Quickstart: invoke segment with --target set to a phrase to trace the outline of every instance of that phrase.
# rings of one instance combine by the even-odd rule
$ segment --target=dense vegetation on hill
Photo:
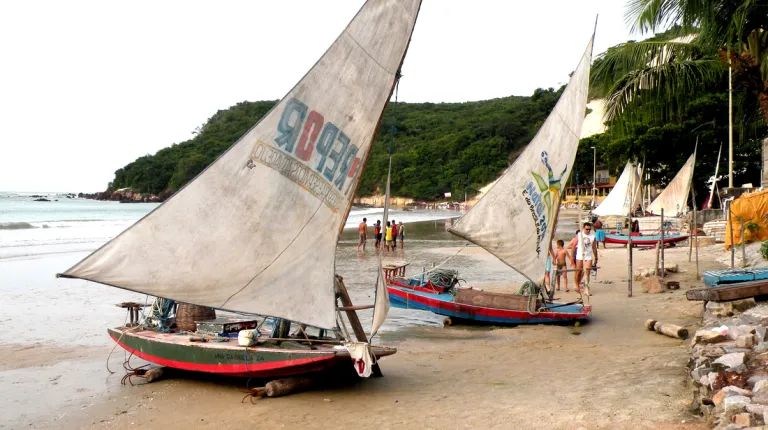
[[[393,120],[393,103],[387,106],[372,152],[357,195],[369,195],[383,189],[386,181],[388,150],[392,141],[393,161],[392,194],[423,199],[435,199],[450,191],[461,197],[466,190],[471,196],[479,188],[496,178],[532,138],[557,101],[561,91],[537,89],[531,97],[508,97],[484,101],[460,103],[397,103],[395,140],[391,136]],[[226,110],[219,111],[197,130],[193,139],[162,149],[153,155],[143,156],[115,172],[115,178],[109,185],[110,190],[128,187],[136,191],[158,194],[164,191],[175,191],[189,181],[253,126],[277,102],[273,101],[241,102]]]

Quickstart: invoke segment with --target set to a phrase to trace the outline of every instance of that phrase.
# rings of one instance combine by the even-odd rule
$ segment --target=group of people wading
[[[545,277],[545,285],[551,290],[550,276],[552,260],[556,265],[556,290],[561,291],[561,277],[565,288],[565,292],[569,292],[567,273],[567,260],[569,260],[574,271],[574,290],[578,293],[584,293],[591,296],[589,285],[592,268],[597,266],[598,260],[598,243],[602,242],[605,249],[605,237],[600,220],[596,220],[594,223],[584,222],[581,230],[577,231],[575,236],[566,247],[563,240],[557,240],[555,249],[550,248],[550,255],[547,261]]]
[[[375,249],[384,249],[387,251],[392,251],[396,250],[399,240],[401,251],[404,246],[404,226],[402,222],[397,223],[394,219],[391,221],[387,221],[386,226],[382,226],[380,219],[373,225],[374,229]],[[363,218],[363,221],[358,225],[358,230],[360,241],[357,248],[359,252],[361,246],[364,253],[368,236],[367,227],[367,218]]]

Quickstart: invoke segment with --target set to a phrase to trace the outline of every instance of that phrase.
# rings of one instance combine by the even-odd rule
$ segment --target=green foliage
[[[760,225],[754,222],[749,222],[745,224],[745,229],[749,231],[753,236],[758,234],[760,227]]]
[[[450,191],[458,198],[466,192],[471,196],[481,187],[494,180],[523,149],[536,133],[562,93],[551,89],[537,89],[531,97],[508,97],[484,101],[460,103],[397,103],[395,138],[392,142],[393,104],[387,106],[358,190],[358,195],[368,195],[383,191],[386,180],[389,148],[392,143],[392,191],[394,195],[425,199],[435,199]],[[192,179],[251,128],[276,102],[265,101],[261,102],[244,102],[216,114],[196,130],[192,139],[161,150],[155,154],[141,157],[115,172],[115,179],[109,184],[111,190],[128,187],[138,191],[158,194],[164,191],[176,191]]]
[[[762,257],[767,260],[768,260],[768,241],[764,241],[761,245],[761,249],[760,249]]]

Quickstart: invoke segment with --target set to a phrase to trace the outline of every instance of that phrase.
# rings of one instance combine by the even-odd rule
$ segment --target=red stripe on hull
[[[655,246],[660,240],[644,240],[640,237],[633,236],[632,241],[633,246]],[[605,243],[618,244],[626,245],[629,241],[626,239],[620,239],[612,238],[606,235]],[[664,241],[665,244],[670,243],[675,243],[689,239],[688,236],[679,236],[681,237],[665,238]]]
[[[260,377],[283,376],[321,370],[337,363],[335,353],[314,358],[306,358],[290,360],[274,361],[266,363],[231,364],[205,364],[173,360],[148,354],[131,348],[110,333],[110,337],[127,351],[147,361],[160,365],[183,370],[204,372],[232,376],[256,376]],[[141,339],[150,342],[158,342],[150,339]]]
[[[411,290],[417,291],[435,294],[442,293],[446,292],[446,289],[442,289],[438,288],[432,286],[431,282],[427,282],[428,287],[416,286],[406,284],[399,282],[394,278],[390,278],[388,281],[389,284],[403,288],[413,289]]]

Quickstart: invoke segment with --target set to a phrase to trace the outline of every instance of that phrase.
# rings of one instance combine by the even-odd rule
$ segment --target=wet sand
[[[52,330],[68,342],[24,341],[7,335],[0,339],[0,403],[4,412],[1,428],[39,427],[44,428],[212,428],[258,426],[272,428],[315,428],[365,426],[391,428],[706,428],[686,411],[692,395],[685,383],[687,343],[646,331],[643,324],[647,317],[693,327],[699,322],[701,303],[685,301],[685,290],[695,285],[693,265],[687,262],[687,247],[668,250],[666,262],[680,264],[682,272],[670,277],[681,282],[681,290],[655,295],[645,294],[636,282],[634,298],[627,298],[625,248],[601,249],[601,269],[593,290],[593,321],[583,326],[523,326],[508,328],[456,327],[442,328],[439,316],[424,312],[394,309],[379,342],[398,347],[399,353],[381,361],[385,377],[368,379],[351,386],[343,386],[243,404],[246,380],[226,379],[182,373],[173,378],[142,386],[120,386],[122,371],[110,376],[104,367],[111,345],[100,324],[122,322],[123,314],[112,308],[99,307],[109,318],[95,319],[98,313],[88,312],[76,324],[98,326],[84,330],[84,340]],[[413,262],[410,273],[445,259],[463,246],[463,242],[445,234],[443,221],[407,229],[405,255],[395,255]],[[502,287],[505,282],[516,290],[520,277],[479,248],[467,247],[445,266],[457,268],[473,285]],[[338,271],[346,277],[356,303],[367,303],[375,275],[364,274],[377,259],[370,248],[366,254],[356,254],[353,235],[339,245]],[[636,266],[650,267],[654,257],[652,251],[634,251]],[[110,367],[116,371],[124,360],[123,351],[117,349],[110,359]],[[701,261],[701,270],[722,267],[719,263]],[[562,300],[575,300],[575,293],[562,293]],[[91,303],[105,297],[89,297]]]

